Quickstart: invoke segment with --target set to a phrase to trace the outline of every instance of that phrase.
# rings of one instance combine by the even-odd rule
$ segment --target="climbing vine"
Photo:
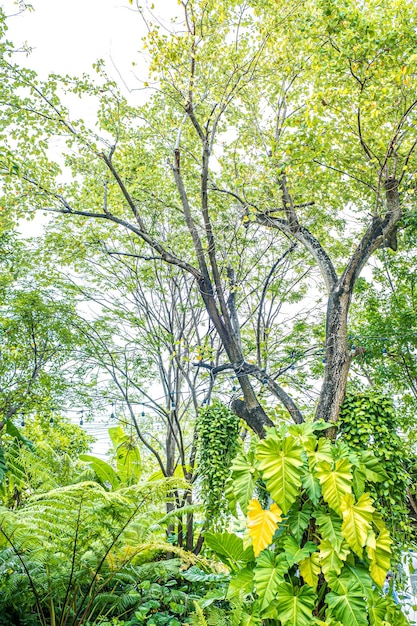
[[[343,404],[340,416],[339,429],[344,439],[350,447],[357,451],[372,449],[374,456],[380,461],[384,469],[386,476],[384,481],[372,484],[370,491],[392,534],[397,537],[401,536],[405,542],[410,541],[412,530],[409,521],[409,514],[406,504],[406,497],[409,481],[409,475],[406,468],[408,460],[408,455],[403,442],[398,433],[398,427],[393,403],[391,399],[371,391],[360,393],[348,394]]]
[[[198,429],[200,445],[200,458],[199,471],[202,481],[202,493],[206,508],[207,521],[210,526],[214,525],[221,519],[223,511],[227,508],[225,494],[225,485],[233,459],[236,453],[238,445],[239,424],[240,420],[227,406],[215,400],[210,406],[204,407],[200,410],[198,421]]]

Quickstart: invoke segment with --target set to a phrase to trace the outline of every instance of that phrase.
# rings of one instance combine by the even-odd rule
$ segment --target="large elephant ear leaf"
[[[258,500],[254,499],[248,504],[248,518],[247,525],[249,534],[252,540],[254,553],[256,557],[270,544],[277,529],[278,523],[282,520],[280,508],[273,502],[269,510],[264,510]]]
[[[342,527],[342,535],[353,551],[361,558],[363,554],[363,547],[365,546],[371,526],[372,516],[374,509],[372,505],[372,499],[368,493],[364,493],[359,499],[356,504],[352,495],[347,493],[342,499],[341,508],[343,518]]]
[[[352,479],[351,466],[348,460],[345,458],[336,460],[334,467],[330,463],[323,461],[317,464],[316,471],[317,477],[321,483],[323,498],[336,513],[341,514],[341,503],[342,499],[345,494],[351,494],[352,490]]]
[[[224,563],[233,571],[238,570],[254,559],[253,550],[251,546],[245,549],[242,538],[232,533],[227,532],[217,533],[207,532],[205,535],[205,544],[212,549],[220,559]]]
[[[372,578],[377,585],[382,586],[385,581],[386,575],[390,567],[391,561],[391,548],[392,540],[387,529],[385,527],[379,534],[377,538],[372,530],[368,535],[366,550],[368,557],[371,561],[369,570]]]
[[[259,462],[258,466],[261,472],[267,488],[273,499],[283,511],[286,514],[299,495],[299,490],[301,483],[301,477],[302,473],[299,469],[304,465],[303,456],[303,448],[295,441],[293,437],[285,437],[283,440],[272,433],[258,445],[256,456]]]
[[[81,454],[79,458],[82,461],[88,463],[97,476],[100,482],[105,485],[110,485],[114,491],[119,488],[121,483],[118,475],[114,468],[105,461],[92,455],[85,454]]]
[[[357,582],[353,582],[348,588],[344,590],[339,594],[332,591],[326,595],[326,602],[333,616],[343,624],[347,626],[368,626],[367,609],[367,605],[361,585]]]
[[[283,553],[277,555],[273,552],[266,550],[259,555],[256,567],[254,571],[254,578],[257,594],[261,602],[261,611],[267,608],[274,599],[280,583],[284,582],[284,574],[288,571],[289,565]]]
[[[233,493],[243,512],[246,516],[249,501],[252,499],[256,480],[256,470],[243,453],[244,452],[239,452],[233,462],[231,470],[232,473],[231,482],[233,486]]]
[[[304,585],[300,587],[287,583],[283,583],[278,586],[277,593],[277,610],[278,618],[283,626],[311,626],[313,620],[312,613],[315,606],[317,596],[311,587]]]

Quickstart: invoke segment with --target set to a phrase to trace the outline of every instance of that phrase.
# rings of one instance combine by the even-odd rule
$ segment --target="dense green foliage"
[[[370,449],[384,471],[384,480],[373,485],[369,490],[393,537],[396,537],[399,546],[410,543],[413,533],[409,518],[409,510],[406,503],[405,495],[410,485],[412,478],[408,470],[410,463],[410,453],[407,449],[404,441],[398,434],[398,425],[392,399],[368,391],[363,393],[348,394],[344,402],[340,417],[340,431],[344,440],[354,450],[358,452]],[[364,482],[365,476],[357,475],[357,480]]]
[[[382,462],[369,451],[355,450],[342,440],[332,442],[315,434],[323,425],[313,423],[272,429],[247,460],[246,474],[248,483],[253,485],[253,475],[262,477],[270,496],[268,509],[263,509],[258,499],[251,499],[254,491],[248,488],[245,504],[248,512],[247,530],[243,539],[231,533],[207,533],[206,542],[233,573],[227,598],[241,598],[252,624],[261,624],[265,618],[268,624],[306,626],[317,623],[325,626],[383,624],[397,626],[408,623],[392,599],[384,596],[381,589],[391,560],[391,540],[384,521],[367,489],[386,480]],[[241,493],[241,484],[245,477],[241,457],[233,470],[237,492]]]
[[[206,506],[207,526],[217,525],[226,519],[223,514],[228,503],[225,497],[225,487],[232,462],[237,450],[240,420],[227,406],[219,402],[214,402],[209,406],[205,406],[200,409],[198,420],[198,429],[200,448],[199,471],[201,479],[201,487],[202,497]]]
[[[0,513],[1,605],[6,619],[47,626],[118,623],[177,626],[184,624],[367,626],[401,626],[406,620],[382,589],[386,573],[410,536],[405,504],[415,435],[411,430],[416,406],[415,282],[406,265],[414,267],[416,146],[417,4],[408,0],[303,0],[289,5],[282,0],[190,0],[181,4],[169,25],[137,3],[148,29],[142,46],[149,56],[146,101],[137,102],[107,76],[102,60],[95,63],[96,78],[51,75],[42,80],[18,62],[12,44],[2,37],[0,65],[0,209],[2,217],[0,248],[0,477],[3,508]],[[111,429],[113,452],[108,462],[85,453],[86,440],[61,431],[59,441],[49,442],[48,418],[56,404],[64,411],[70,404],[109,407],[120,424]],[[43,239],[29,255],[10,230],[21,217],[32,218],[38,210],[53,215]],[[193,541],[196,526],[205,530],[206,554],[216,553],[231,574],[214,572],[204,560],[193,570],[203,536]],[[225,531],[225,498],[240,524],[248,516],[245,537]],[[97,114],[92,123],[72,115],[67,104],[76,95]],[[238,448],[239,417],[258,437]],[[21,415],[27,416],[29,441],[15,426]],[[205,511],[193,504],[193,496],[205,501]],[[345,396],[349,377],[354,395]],[[142,472],[154,479],[141,483]]]

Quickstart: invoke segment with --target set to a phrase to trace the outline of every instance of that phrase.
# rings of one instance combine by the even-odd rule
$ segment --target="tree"
[[[323,1],[298,4],[291,12],[271,2],[261,7],[230,3],[190,4],[184,5],[184,32],[167,35],[151,24],[146,42],[151,58],[150,72],[155,92],[144,107],[131,108],[110,80],[95,86],[88,81],[54,77],[41,84],[33,72],[18,67],[4,54],[2,133],[14,138],[8,143],[13,165],[4,158],[2,168],[8,193],[4,205],[27,213],[38,208],[63,214],[82,230],[82,219],[107,221],[140,239],[147,253],[190,274],[197,282],[203,302],[228,356],[223,367],[230,367],[238,377],[245,401],[235,400],[234,409],[260,435],[271,422],[260,403],[253,380],[266,381],[269,392],[279,399],[296,422],[304,420],[301,410],[274,377],[244,357],[238,317],[239,293],[249,282],[246,272],[254,271],[255,239],[264,229],[274,229],[274,249],[281,250],[286,238],[298,241],[320,273],[327,298],[325,350],[326,362],[316,416],[335,424],[343,400],[352,357],[347,340],[348,315],[355,283],[371,255],[381,246],[395,247],[395,231],[408,205],[414,167],[413,90],[411,84],[416,62],[413,24],[415,9],[406,2],[384,3],[364,9],[352,2],[334,3]],[[105,140],[88,131],[83,120],[72,122],[60,99],[61,92],[70,91],[99,98],[98,121]],[[58,133],[70,147],[65,163],[83,182],[63,184],[58,167],[47,158],[48,138]],[[160,229],[160,221],[172,227],[167,238]],[[353,215],[353,227],[346,220]]]
[[[346,621],[352,602],[364,599],[364,591],[354,582],[365,548],[368,570],[378,569],[373,579],[380,587],[390,559],[389,538],[364,484],[365,469],[352,451],[334,438],[354,353],[348,340],[351,303],[359,276],[380,246],[396,252],[399,223],[406,225],[413,206],[416,137],[414,120],[417,103],[412,84],[417,68],[416,6],[405,0],[359,3],[348,0],[310,0],[289,7],[280,2],[213,2],[184,2],[182,19],[167,32],[150,17],[145,43],[150,55],[148,85],[153,93],[145,105],[131,106],[97,62],[98,81],[53,77],[41,83],[33,72],[19,67],[5,53],[1,98],[6,105],[0,122],[8,155],[2,165],[7,193],[3,200],[7,210],[27,214],[39,209],[58,214],[60,223],[69,224],[83,245],[91,245],[96,221],[123,231],[128,255],[132,237],[136,240],[138,259],[169,265],[192,276],[227,357],[218,367],[202,359],[195,367],[209,370],[213,376],[230,371],[237,377],[244,399],[236,398],[231,406],[261,438],[273,423],[262,391],[279,400],[297,426],[291,431],[273,431],[256,449],[261,494],[279,501],[282,485],[274,468],[278,462],[292,478],[292,500],[280,508],[299,520],[309,489],[312,503],[335,511],[344,525],[343,538],[351,547],[346,586],[335,580],[320,579],[317,600],[308,571],[302,576],[307,588],[296,581],[296,567],[312,546],[296,531],[288,530],[294,549],[289,581],[286,577],[275,619],[294,624],[294,597],[305,622],[327,611],[327,623]],[[272,304],[276,322],[266,326],[262,312],[255,336],[252,331],[257,311],[262,311],[266,297],[272,302],[271,277],[282,262],[302,263],[309,276],[294,268],[292,280],[304,288],[304,302],[320,294],[325,302],[324,367],[317,406],[305,409],[281,383],[289,374],[288,343],[284,338],[266,367],[262,355],[265,338],[276,332],[278,304]],[[91,132],[82,120],[72,121],[64,104],[66,91],[98,100],[97,127]],[[305,416],[324,420],[328,439],[310,441]],[[60,136],[65,157],[53,162],[49,147]],[[261,560],[269,551],[259,555],[253,575],[259,581],[267,569]],[[380,598],[364,609],[377,614]],[[63,165],[74,177],[68,184],[62,174]],[[261,520],[274,514],[273,505],[261,514]],[[238,471],[254,476],[244,461]],[[309,531],[315,536],[314,523],[307,514]],[[356,622],[365,623],[364,614],[358,609]],[[313,449],[307,466],[306,455],[310,443]],[[376,557],[377,540],[384,558]]]

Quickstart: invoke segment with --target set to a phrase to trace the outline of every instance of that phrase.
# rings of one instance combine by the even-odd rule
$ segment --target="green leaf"
[[[207,546],[211,548],[222,561],[233,571],[237,570],[244,566],[249,562],[254,560],[253,550],[251,546],[245,549],[244,547],[242,538],[232,533],[227,532],[219,533],[207,532],[205,535],[205,542]]]
[[[108,428],[108,432],[111,440],[115,449],[129,437],[127,436],[125,432],[121,426],[116,426]]]
[[[139,481],[142,471],[141,458],[139,448],[130,437],[128,439],[118,445],[115,456],[117,469],[121,477],[122,482],[126,484],[135,483]]]
[[[254,587],[254,573],[253,569],[247,568],[243,568],[233,575],[228,588],[227,594],[227,598],[232,598],[239,595],[243,593],[244,595],[252,592]]]
[[[292,626],[311,626],[312,620],[312,612],[314,608],[316,600],[316,595],[312,588],[307,585],[293,587],[290,583],[284,583],[278,586],[277,593],[277,604],[278,618],[283,626],[291,625]]]
[[[354,497],[350,494],[347,494],[342,498],[341,509],[343,517],[342,528],[342,535],[348,544],[357,555],[362,559],[363,547],[365,546],[369,531],[371,527],[372,515],[374,511],[372,504],[372,499],[368,493],[364,493],[355,505]]]
[[[288,563],[285,554],[276,554],[268,550],[264,550],[258,558],[254,572],[254,579],[257,593],[261,603],[261,611],[267,608],[275,597],[278,585],[284,581],[284,575],[288,570]]]
[[[181,573],[182,577],[187,581],[196,583],[201,582],[222,582],[229,579],[227,575],[223,574],[207,573],[200,569],[196,566],[192,566],[187,570]]]
[[[313,552],[317,551],[317,545],[313,542],[308,542],[301,548],[299,544],[292,536],[287,536],[284,542],[285,555],[290,566],[294,565],[295,563],[299,563],[306,558]]]
[[[362,587],[363,593],[368,599],[371,599],[373,592],[373,587],[374,587],[368,568],[364,565],[358,564],[352,565],[346,562],[339,577],[339,582],[343,582],[348,585],[355,581]]]
[[[377,457],[369,450],[362,450],[360,456],[360,461],[365,468],[365,472],[366,480],[372,482],[383,482],[387,480],[388,476]]]
[[[232,474],[233,493],[245,516],[246,516],[248,503],[252,499],[256,481],[256,472],[253,466],[242,452],[239,452],[233,462],[231,470]]]
[[[350,551],[349,547],[344,542],[338,543],[326,538],[321,541],[318,548],[321,567],[327,581],[330,572],[331,575],[339,575],[346,559]]]
[[[259,462],[259,468],[265,481],[268,490],[275,501],[286,515],[290,507],[299,495],[299,488],[301,485],[301,473],[300,469],[303,465],[303,458],[302,460],[303,449],[292,437],[280,438],[274,433],[270,435],[258,445],[256,455]]]
[[[343,541],[343,537],[341,532],[342,520],[332,511],[328,512],[325,508],[321,508],[311,513],[315,518],[320,531],[321,537],[330,541],[334,546],[336,550],[340,547]]]
[[[362,587],[357,582],[353,582],[345,592],[340,594],[330,591],[325,597],[326,602],[331,610],[333,616],[347,626],[368,626],[367,611],[367,604],[364,598]]]
[[[79,458],[83,461],[87,462],[96,474],[100,481],[104,484],[109,483],[113,489],[118,489],[120,486],[120,480],[116,472],[113,467],[103,460],[91,455],[86,454],[82,454]]]
[[[355,467],[353,470],[353,490],[357,499],[362,496],[365,490],[365,484],[366,476],[364,467],[359,468]]]
[[[370,573],[376,584],[382,587],[391,564],[391,550],[392,540],[387,529],[383,529],[376,538],[374,531],[370,531],[367,538],[366,546],[366,550],[368,557],[371,561],[370,566]]]
[[[341,514],[341,501],[345,494],[350,494],[352,490],[352,476],[350,462],[345,458],[336,460],[334,470],[330,463],[323,461],[317,464],[316,474],[322,486],[323,498],[335,512]]]
[[[302,485],[305,490],[309,498],[314,505],[318,505],[322,492],[320,484],[318,480],[312,472],[307,467],[301,477]]]
[[[302,509],[295,509],[291,511],[287,519],[287,523],[289,528],[296,539],[300,543],[302,539],[304,532],[308,526],[311,518],[312,508],[308,503],[305,503]]]
[[[325,461],[326,462],[331,463],[333,462],[332,445],[331,441],[326,438],[320,438],[318,441],[317,446],[312,447],[306,446],[306,451],[308,456],[310,467],[313,470],[317,463]]]
[[[7,471],[7,466],[5,460],[3,448],[0,445],[0,484],[1,484]]]

